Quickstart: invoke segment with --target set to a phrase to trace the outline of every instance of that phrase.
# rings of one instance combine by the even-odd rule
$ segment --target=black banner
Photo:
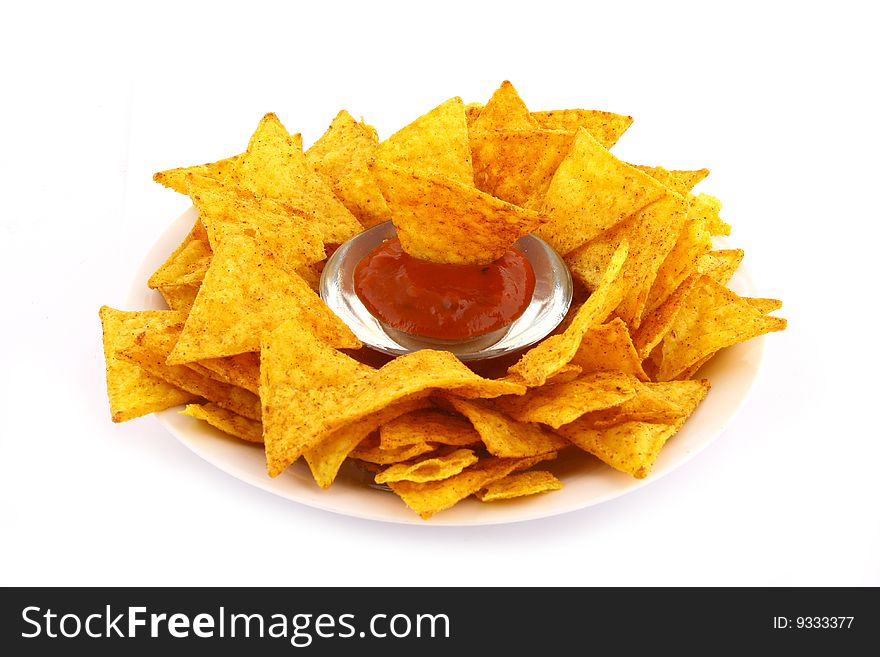
[[[220,588],[178,589],[156,588],[3,588],[0,622],[3,654],[64,654],[81,647],[89,655],[118,655],[133,650],[161,651],[162,655],[191,654],[195,650],[266,655],[298,654],[332,655],[357,651],[364,654],[436,655],[464,650],[468,655],[487,645],[491,653],[544,654],[564,648],[582,654],[601,648],[627,653],[660,648],[700,651],[704,654],[743,649],[825,650],[830,654],[854,654],[855,646],[876,645],[880,636],[880,607],[876,588],[682,589],[488,588]]]

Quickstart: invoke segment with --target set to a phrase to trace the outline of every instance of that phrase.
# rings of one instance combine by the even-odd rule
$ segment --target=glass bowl
[[[555,329],[566,315],[572,300],[572,282],[571,275],[561,257],[544,241],[533,235],[525,235],[514,244],[527,258],[535,273],[535,288],[531,301],[522,315],[506,326],[478,337],[462,340],[440,340],[406,333],[385,324],[370,313],[356,294],[354,287],[354,271],[357,265],[367,254],[384,241],[397,237],[392,222],[388,221],[362,232],[340,246],[328,260],[321,275],[319,293],[324,302],[330,307],[365,345],[384,354],[396,356],[427,348],[450,351],[463,361],[491,359],[510,354],[536,343]]]

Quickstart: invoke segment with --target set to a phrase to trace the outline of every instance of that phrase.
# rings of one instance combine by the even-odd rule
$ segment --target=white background
[[[865,2],[802,2],[716,3],[446,2],[235,3],[233,11],[224,3],[16,3],[0,24],[3,99],[0,103],[0,259],[4,303],[0,333],[0,403],[2,407],[0,585],[449,585],[880,585],[880,405],[877,398],[878,129],[876,25]],[[605,504],[545,520],[472,528],[392,525],[324,513],[275,497],[216,470],[183,447],[150,416],[117,426],[109,421],[97,309],[102,303],[122,307],[139,261],[167,224],[189,206],[188,200],[150,181],[154,170],[215,160],[241,151],[262,113],[273,111],[309,145],[342,107],[376,126],[382,138],[450,96],[484,102],[503,79],[510,79],[533,110],[583,106],[632,114],[636,122],[614,150],[623,160],[678,168],[710,167],[712,175],[697,189],[718,196],[760,295],[784,298],[789,330],[768,337],[762,370],[749,401],[724,433],[702,454],[658,482]]]

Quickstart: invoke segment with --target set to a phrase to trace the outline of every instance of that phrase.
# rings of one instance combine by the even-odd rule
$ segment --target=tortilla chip
[[[533,470],[509,475],[493,482],[475,494],[480,501],[489,502],[515,498],[555,490],[559,490],[563,487],[561,481],[548,471]]]
[[[599,429],[593,428],[588,418],[583,418],[559,429],[560,433],[577,446],[595,456],[610,466],[640,479],[646,477],[665,443],[677,430],[675,425],[671,424],[639,422],[627,422]]]
[[[249,191],[259,197],[266,197],[291,206],[305,215],[322,236],[324,243],[340,244],[362,230],[362,226],[334,194],[327,183],[308,163],[303,153],[275,115],[270,113],[264,116],[251,139],[247,151],[227,176],[226,183]]]
[[[552,177],[570,150],[574,139],[574,133],[539,129],[523,130],[507,130],[472,131],[470,137],[473,160],[474,182],[478,189],[510,203],[531,209],[539,209],[551,182]]]
[[[465,401],[449,394],[445,398],[454,409],[469,419],[478,433],[487,450],[496,457],[525,457],[541,455],[567,447],[567,443],[558,436],[538,425],[530,422],[519,422],[509,417],[492,403],[482,400]]]
[[[248,442],[262,444],[262,424],[258,421],[239,415],[214,403],[205,404],[188,404],[180,414],[196,418],[204,421],[223,432]]]
[[[686,219],[686,204],[678,194],[671,194],[646,207],[594,240],[584,245],[568,256],[567,261],[573,274],[579,277],[598,268],[602,269],[610,253],[624,240],[629,243],[629,256],[621,275],[631,283],[614,313],[628,324],[631,330],[638,328],[652,287],[660,267],[672,249]]]
[[[531,112],[531,117],[537,121],[538,127],[549,130],[563,130],[574,134],[580,127],[588,131],[603,147],[610,149],[634,121],[632,117],[599,110],[569,109],[560,110],[542,111]]]
[[[241,155],[237,155],[211,163],[171,169],[155,173],[153,179],[163,185],[185,195],[189,193],[186,186],[186,177],[190,174],[206,177],[221,181],[225,179],[231,171],[238,165]]]
[[[615,157],[584,129],[579,129],[570,150],[557,169],[550,183],[541,208],[551,218],[536,233],[563,256],[667,194],[667,189],[653,178]]]
[[[251,391],[258,395],[259,389],[259,354],[253,353],[244,353],[236,355],[202,360],[196,363],[211,372],[222,381]]]
[[[634,334],[632,341],[641,359],[646,358],[665,336],[671,328],[680,310],[687,301],[688,297],[700,278],[700,274],[692,274],[680,284],[676,290],[656,309],[646,317]]]
[[[181,321],[185,315],[172,311],[123,311],[104,306],[99,311],[103,333],[103,345],[106,367],[106,382],[112,422],[123,422],[144,415],[193,401],[199,397],[149,373],[136,364],[117,356],[118,352],[134,345],[137,336],[147,330],[155,330]]]
[[[721,285],[725,285],[733,275],[739,266],[744,256],[744,251],[741,249],[727,249],[721,250],[711,251],[701,256],[696,263],[696,272],[707,275]]]
[[[620,373],[599,373],[585,374],[571,382],[543,386],[529,390],[525,395],[499,398],[495,403],[518,422],[539,422],[555,428],[571,422],[584,414],[616,406],[635,396],[638,382],[633,376]]]
[[[729,235],[731,231],[731,226],[722,220],[719,215],[721,205],[721,201],[716,197],[705,194],[694,195],[689,196],[689,205],[688,216],[692,218],[702,218],[706,223],[706,227],[711,235]]]
[[[428,457],[414,462],[394,464],[377,474],[374,481],[379,484],[402,481],[408,481],[420,483],[445,479],[458,474],[465,468],[474,464],[479,460],[476,454],[470,449],[458,449],[443,455]]]
[[[744,301],[763,314],[767,314],[781,308],[783,304],[781,300],[766,298],[761,298],[741,297],[743,301]]]
[[[705,227],[705,221],[696,219],[686,219],[677,239],[674,245],[660,266],[650,290],[645,305],[645,313],[650,313],[657,309],[681,284],[697,267],[698,261],[713,248],[711,237]]]
[[[393,404],[380,411],[342,427],[332,433],[315,446],[304,451],[303,455],[317,484],[323,488],[327,488],[333,483],[343,462],[350,456],[377,463],[397,462],[434,449],[432,445],[423,444],[401,457],[397,454],[380,453],[376,456],[365,449],[359,449],[368,437],[380,426],[403,414],[409,413],[428,404],[427,400],[419,399],[412,399]]]
[[[786,326],[786,320],[765,315],[731,291],[706,276],[702,276],[677,314],[674,323],[658,347],[658,354],[656,380],[663,381],[675,379],[683,370],[723,348],[768,332],[783,330]]]
[[[259,397],[249,391],[213,379],[182,365],[167,365],[167,358],[179,336],[183,326],[182,322],[165,326],[155,330],[148,330],[141,333],[136,337],[134,344],[121,351],[119,355],[138,365],[152,374],[182,389],[216,403],[224,408],[254,420],[259,420],[261,416]]]
[[[569,363],[577,352],[585,333],[592,327],[604,322],[613,309],[618,306],[630,283],[621,275],[628,252],[628,245],[625,241],[619,245],[611,258],[596,289],[577,312],[570,325],[563,333],[551,336],[526,352],[518,362],[509,368],[508,373],[519,377],[529,386],[543,385],[547,379]]]
[[[261,359],[261,393],[264,410],[264,434],[270,476],[276,476],[299,458],[303,451],[314,447],[334,431],[403,400],[428,397],[435,389],[451,390],[464,397],[492,397],[523,392],[524,388],[513,383],[483,379],[467,368],[450,353],[426,349],[398,357],[376,371],[365,366],[300,330],[296,323],[287,322],[265,338]],[[307,364],[302,370],[290,367],[291,362]],[[334,373],[344,369],[342,377]]]
[[[454,264],[487,264],[501,257],[518,238],[530,232],[545,220],[544,216],[504,202],[467,185],[443,177],[425,177],[380,161],[371,165],[380,187],[392,210],[394,225],[404,250],[413,257],[434,262]]]
[[[610,322],[592,327],[585,332],[575,354],[571,360],[570,365],[577,366],[583,373],[600,372],[618,372],[632,375],[643,382],[649,379],[641,364],[642,358],[637,352],[625,323],[619,317]]]
[[[374,178],[367,168],[368,162],[376,156],[378,144],[375,129],[361,122],[356,122],[347,111],[341,110],[328,129],[305,154],[309,164],[322,175],[342,202],[364,227],[370,227],[391,219],[390,211]]]
[[[460,97],[453,97],[403,128],[379,144],[375,156],[386,163],[412,171],[421,176],[442,176],[468,186],[473,185],[473,173],[464,106]]]
[[[385,450],[389,450],[413,444],[432,443],[453,446],[464,446],[478,443],[482,440],[469,420],[459,415],[453,415],[437,409],[427,409],[410,412],[382,425],[380,429],[380,447]]]
[[[688,195],[696,184],[705,178],[709,174],[709,170],[704,168],[699,170],[668,170],[662,167],[657,167],[638,165],[633,165],[637,168],[651,176],[669,188],[684,196]]]
[[[390,482],[389,486],[404,502],[409,507],[426,520],[435,514],[452,506],[493,482],[506,476],[518,468],[527,467],[536,461],[533,459],[493,458],[481,459],[477,464],[465,469],[459,474],[442,480],[420,483],[406,481]]]
[[[272,330],[287,319],[296,318],[301,330],[310,332],[338,347],[358,348],[361,344],[346,325],[331,311],[301,277],[287,270],[274,255],[268,252],[254,239],[245,235],[231,233],[217,246],[211,266],[205,277],[178,343],[169,358],[169,365],[258,351],[262,334]]]
[[[246,191],[203,177],[190,176],[186,179],[190,195],[208,234],[211,244],[215,245],[231,234],[243,234],[256,239],[288,268],[292,269],[322,261],[326,256],[322,234],[309,218],[291,208],[267,199],[261,199]],[[205,267],[211,262],[209,257]]]
[[[187,269],[194,261],[194,249],[205,248],[209,256],[206,261],[210,262],[210,248],[206,231],[200,220],[196,219],[189,233],[156,271],[151,276],[148,280],[148,286],[155,289],[162,285],[187,284],[186,280],[181,283],[178,279],[192,272]],[[196,280],[190,281],[190,284],[198,285],[204,274],[202,270],[202,275]],[[188,255],[182,255],[186,251]]]
[[[485,106],[480,109],[470,126],[471,131],[518,130],[527,130],[539,128],[537,120],[533,118],[525,104],[512,84],[505,80],[495,92]]]
[[[185,315],[189,313],[197,295],[199,287],[198,285],[162,285],[158,289],[170,310],[182,311]]]

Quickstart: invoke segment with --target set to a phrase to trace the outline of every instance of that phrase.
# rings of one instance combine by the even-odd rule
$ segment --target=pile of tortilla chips
[[[740,249],[714,250],[711,236],[729,234],[717,198],[691,192],[708,170],[672,170],[623,162],[608,151],[633,121],[630,117],[594,110],[529,111],[512,85],[505,81],[485,105],[449,99],[381,142],[373,128],[341,111],[316,143],[303,153],[300,135],[289,133],[273,113],[262,118],[244,152],[213,163],[157,172],[155,180],[190,197],[199,215],[189,234],[148,281],[166,300],[169,310],[129,311],[101,308],[110,408],[117,422],[186,403],[184,413],[241,440],[264,445],[269,476],[277,476],[303,457],[319,486],[330,487],[345,462],[353,462],[425,519],[471,496],[488,503],[561,488],[551,462],[564,450],[585,450],[613,468],[638,478],[647,477],[660,451],[707,394],[710,382],[694,376],[719,349],[786,326],[785,320],[768,315],[782,304],[776,300],[740,297],[725,286],[744,255]],[[419,258],[444,263],[486,263],[498,258],[520,235],[535,232],[564,256],[579,290],[562,326],[491,379],[477,374],[447,351],[422,350],[381,362],[322,301],[315,291],[328,253],[363,229],[391,219],[406,251]]]

